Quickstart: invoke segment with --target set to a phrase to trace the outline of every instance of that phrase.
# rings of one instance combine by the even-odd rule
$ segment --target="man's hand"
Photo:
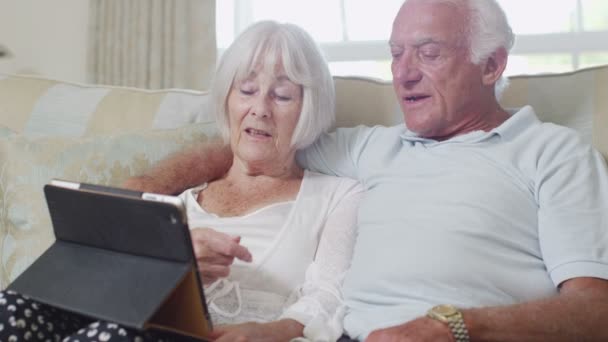
[[[227,277],[230,272],[230,267],[236,258],[248,262],[252,261],[252,256],[248,249],[240,244],[240,237],[236,237],[222,233],[210,228],[197,228],[190,231],[193,248],[202,280],[204,284],[211,284],[219,278]]]
[[[435,320],[427,317],[421,317],[411,321],[400,325],[373,331],[366,340],[366,342],[454,342],[453,336],[447,324]]]
[[[303,326],[296,321],[289,319],[265,323],[258,323],[250,322],[241,324],[221,326],[214,328],[209,337],[214,341],[219,342],[232,342],[236,341],[241,342],[263,342],[278,342],[289,341],[294,338],[302,336]]]

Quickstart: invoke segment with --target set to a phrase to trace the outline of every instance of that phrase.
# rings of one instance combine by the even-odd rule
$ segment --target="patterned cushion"
[[[0,217],[0,288],[3,288],[19,274],[52,243],[53,239],[50,220],[43,195],[43,187],[50,179],[55,178],[108,185],[119,185],[131,175],[138,174],[169,153],[195,142],[206,139],[214,130],[214,125],[204,124],[195,124],[172,130],[154,130],[81,138],[50,138],[30,139],[16,133],[11,134],[2,128],[5,137],[0,138]]]
[[[152,91],[135,88],[83,85],[28,76],[0,75],[0,124],[29,137],[63,136],[71,137],[122,132],[151,128],[160,129],[174,128],[195,122],[211,122],[215,119],[202,110],[206,105],[208,97],[206,92],[183,90],[172,90]]]

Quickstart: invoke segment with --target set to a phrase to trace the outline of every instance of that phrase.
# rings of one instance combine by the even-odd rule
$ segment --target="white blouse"
[[[197,195],[206,185],[187,190],[180,195],[186,206],[190,229],[206,227],[230,234],[241,236],[241,244],[249,249],[253,256],[251,264],[235,260],[228,278],[219,280],[205,288],[208,305],[214,324],[232,324],[250,321],[265,322],[285,318],[291,318],[303,324],[305,338],[316,341],[335,341],[342,333],[342,321],[345,308],[342,300],[341,287],[344,274],[350,265],[356,234],[356,212],[363,188],[351,179],[341,178],[305,171],[300,189],[294,201],[275,203],[240,217],[221,217],[205,211],[197,202]]]

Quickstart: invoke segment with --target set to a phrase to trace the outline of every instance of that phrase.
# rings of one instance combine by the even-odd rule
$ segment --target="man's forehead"
[[[392,46],[408,46],[424,44],[426,42],[453,43],[463,38],[464,26],[465,28],[464,16],[459,15],[460,11],[455,11],[453,6],[443,6],[447,3],[433,1],[411,0],[403,5],[393,23],[391,35],[389,41]]]

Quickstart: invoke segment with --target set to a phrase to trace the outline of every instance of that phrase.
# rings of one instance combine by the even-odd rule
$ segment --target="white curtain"
[[[90,15],[91,21],[88,60],[89,81],[94,83],[155,89],[172,88],[207,89],[215,68],[216,54],[215,21],[215,0],[90,0]]]

